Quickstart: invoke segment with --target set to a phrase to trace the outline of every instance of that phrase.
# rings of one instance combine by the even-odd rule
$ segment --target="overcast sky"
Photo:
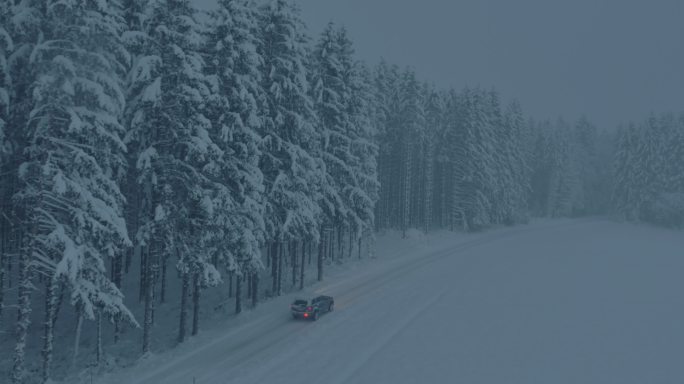
[[[483,86],[497,88],[506,99],[518,98],[527,114],[537,118],[554,118],[561,115],[571,121],[584,114],[599,126],[612,127],[623,121],[644,119],[651,112],[684,112],[684,0],[298,0],[311,33],[317,35],[330,20],[345,25],[354,39],[358,57],[375,64],[381,56],[395,64],[414,67],[423,79],[445,86]],[[216,0],[194,0],[202,7],[209,7]]]

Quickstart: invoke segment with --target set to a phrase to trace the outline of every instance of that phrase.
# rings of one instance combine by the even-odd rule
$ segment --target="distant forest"
[[[302,286],[310,267],[320,281],[331,260],[366,256],[376,231],[408,229],[474,231],[526,222],[530,217],[572,217],[599,214],[675,227],[684,226],[684,117],[672,115],[646,117],[643,123],[599,130],[586,119],[550,122],[529,120],[517,102],[504,105],[496,91],[481,88],[449,89],[423,82],[415,72],[385,62],[372,66],[355,59],[353,44],[344,28],[331,24],[316,38],[309,37],[297,9],[290,1],[219,0],[217,9],[201,16],[189,0],[0,1],[0,331],[0,341],[13,361],[5,365],[13,383],[46,382],[51,378],[55,329],[67,306],[76,316],[74,360],[84,320],[97,323],[97,347],[90,359],[103,360],[103,333],[113,334],[113,343],[136,334],[125,330],[141,326],[140,352],[152,351],[156,309],[172,301],[178,308],[177,342],[198,333],[203,290],[228,283],[239,313],[245,299],[253,305],[265,297],[281,295],[287,270],[292,268],[292,286]],[[168,297],[167,286],[173,278],[181,288],[180,297]],[[40,344],[40,354],[27,354],[27,343]],[[123,296],[125,286],[138,291],[137,297]],[[143,316],[134,316],[130,306],[140,304]]]

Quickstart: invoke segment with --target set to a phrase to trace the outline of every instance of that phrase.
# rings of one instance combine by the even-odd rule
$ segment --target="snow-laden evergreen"
[[[372,94],[368,84],[370,76],[362,65],[353,58],[353,46],[344,29],[338,29],[331,23],[324,30],[312,54],[312,74],[314,103],[322,130],[321,154],[324,161],[329,182],[327,186],[323,207],[328,224],[347,231],[348,236],[359,239],[363,233],[371,229],[374,221],[374,205],[377,198],[377,180],[375,159],[377,150],[374,141],[375,129],[372,118]],[[351,245],[347,251],[351,252]]]
[[[10,206],[8,199],[11,194],[8,187],[11,183],[7,174],[10,170],[8,165],[12,148],[7,134],[11,104],[11,88],[12,84],[10,67],[8,57],[14,49],[13,40],[7,27],[10,22],[9,3],[3,2],[0,6],[0,327],[3,323],[2,319],[5,305],[5,294],[6,262],[5,253],[8,246],[8,235],[11,224],[8,218],[10,214]]]
[[[203,41],[199,25],[195,19],[195,11],[188,0],[159,0],[148,3],[141,31],[132,30],[128,32],[129,45],[139,44],[129,77],[129,102],[127,113],[129,128],[127,139],[130,148],[136,155],[134,161],[138,188],[141,192],[136,238],[140,253],[145,255],[144,298],[146,303],[143,350],[150,350],[156,283],[164,286],[166,265],[173,262],[185,281],[191,277],[198,281],[194,289],[216,285],[220,280],[220,275],[211,262],[206,242],[200,241],[204,228],[212,218],[212,196],[215,187],[207,175],[209,169],[221,155],[221,149],[211,140],[211,122],[204,113],[207,101],[211,93],[200,50]],[[179,337],[183,340],[186,324],[186,307],[182,304]],[[184,283],[183,300],[187,295],[188,285]],[[193,303],[197,311],[199,304],[197,300]]]
[[[236,315],[261,300],[324,278],[327,265],[372,252],[374,231],[417,228],[470,231],[526,222],[529,216],[563,217],[618,212],[622,218],[675,227],[684,225],[684,118],[671,115],[654,116],[613,133],[583,118],[573,123],[526,120],[521,105],[506,102],[496,91],[469,87],[461,91],[423,83],[420,73],[382,61],[371,70],[354,56],[354,44],[345,28],[329,25],[317,39],[310,41],[296,5],[291,0],[219,0],[215,9],[201,16],[189,0],[40,1],[22,0],[0,4],[0,341],[15,345],[0,351],[0,370],[6,369],[15,383],[61,379],[92,364],[99,366],[166,348],[200,332],[200,322],[234,306]],[[179,326],[170,337],[168,321]],[[261,288],[259,282],[270,278],[273,283]]]
[[[609,211],[610,182],[610,158],[613,148],[605,143],[613,140],[609,135],[599,133],[586,118],[582,118],[572,125],[559,118],[554,124],[549,122],[531,123],[532,152],[531,157],[531,181],[532,191],[530,199],[530,207],[533,214],[556,217],[576,216],[601,213]]]
[[[7,160],[5,158],[9,151],[9,146],[6,142],[7,138],[5,133],[9,118],[10,104],[11,80],[11,76],[8,57],[14,49],[13,40],[6,26],[9,25],[10,18],[9,9],[9,3],[3,2],[0,6],[0,167],[2,167],[3,162]]]
[[[210,135],[220,150],[219,158],[207,166],[214,188],[210,201],[212,216],[203,236],[215,264],[223,264],[228,272],[243,277],[254,274],[263,268],[261,257],[261,246],[264,242],[265,231],[263,202],[264,196],[264,180],[259,166],[261,140],[259,133],[264,125],[263,111],[266,93],[261,87],[261,67],[263,60],[259,52],[258,15],[252,3],[244,0],[221,0],[218,9],[211,13],[204,50],[212,91],[209,107],[212,124]]]
[[[342,193],[356,184],[355,175],[350,168],[349,159],[350,139],[348,135],[349,116],[346,112],[346,103],[349,99],[349,89],[345,83],[344,74],[341,59],[341,49],[337,30],[331,22],[323,32],[312,54],[312,89],[314,104],[322,130],[321,135],[321,156],[325,164],[329,186],[325,190],[325,202],[323,206],[327,225],[338,226],[344,226],[353,214],[349,205],[349,199]]]
[[[351,60],[343,60],[347,80],[350,88],[348,106],[348,112],[351,118],[349,129],[351,138],[350,149],[352,161],[351,166],[356,179],[356,186],[347,192],[351,208],[355,214],[355,222],[352,222],[352,229],[360,242],[365,235],[373,234],[375,222],[375,206],[379,198],[379,188],[377,164],[377,158],[379,150],[376,140],[377,128],[374,123],[374,102],[371,73],[363,63],[352,60],[351,53],[345,56]],[[345,35],[341,33],[343,51],[346,46],[351,46],[351,42]],[[360,256],[361,248],[359,244],[358,251]]]
[[[652,116],[639,125],[631,124],[619,131],[614,164],[613,203],[620,214],[627,220],[641,220],[673,227],[680,227],[684,225],[684,118],[671,115]]]
[[[505,170],[507,183],[502,192],[504,200],[502,206],[504,211],[503,222],[508,223],[524,222],[529,215],[528,201],[531,190],[531,165],[528,160],[532,149],[528,146],[530,137],[520,104],[514,100],[506,109],[504,113],[500,140],[505,154],[503,168]]]
[[[93,4],[65,1],[44,9],[37,4],[25,2],[17,17],[23,14],[42,17],[40,37],[27,60],[32,70],[31,97],[23,100],[31,109],[22,132],[26,145],[23,161],[18,171],[22,184],[16,197],[18,203],[25,207],[25,235],[22,263],[29,263],[45,278],[46,294],[43,378],[48,379],[52,352],[52,328],[55,309],[55,285],[64,284],[70,292],[70,302],[77,308],[78,316],[94,320],[96,312],[103,312],[108,318],[121,317],[135,324],[133,317],[124,305],[121,292],[108,278],[105,264],[130,244],[122,214],[124,199],[118,185],[124,173],[124,154],[126,149],[121,138],[124,133],[120,120],[125,102],[121,80],[123,64],[128,57],[119,40],[122,26],[116,2]],[[23,374],[21,329],[18,336],[13,380],[21,382]],[[21,26],[22,19],[16,19],[17,26]]]
[[[311,100],[308,95],[309,87],[306,68],[306,40],[298,10],[294,4],[285,0],[273,0],[262,6],[260,23],[263,63],[261,67],[263,76],[262,85],[266,92],[265,115],[260,133],[263,141],[263,154],[260,165],[265,181],[266,209],[265,213],[268,241],[284,242],[304,239],[315,240],[319,238],[318,224],[320,220],[321,208],[317,203],[325,178],[323,165],[313,155],[317,153],[320,134],[314,125],[315,114]]]

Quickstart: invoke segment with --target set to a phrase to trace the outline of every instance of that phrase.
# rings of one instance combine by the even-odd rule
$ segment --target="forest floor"
[[[144,358],[128,369],[118,369],[94,379],[96,383],[234,384],[323,382],[327,384],[350,383],[559,383],[680,383],[684,375],[684,278],[684,236],[679,232],[598,219],[535,222],[529,225],[470,235],[438,234],[401,240],[396,232],[378,237],[377,260],[350,264],[338,270],[324,282],[270,301],[235,318],[214,322],[198,336],[176,349]],[[330,294],[336,298],[336,310],[315,322],[292,320],[287,306],[294,297]]]

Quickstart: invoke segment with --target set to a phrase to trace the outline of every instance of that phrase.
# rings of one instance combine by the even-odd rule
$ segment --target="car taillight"
[[[308,317],[308,313],[305,313],[304,316],[305,318]]]

